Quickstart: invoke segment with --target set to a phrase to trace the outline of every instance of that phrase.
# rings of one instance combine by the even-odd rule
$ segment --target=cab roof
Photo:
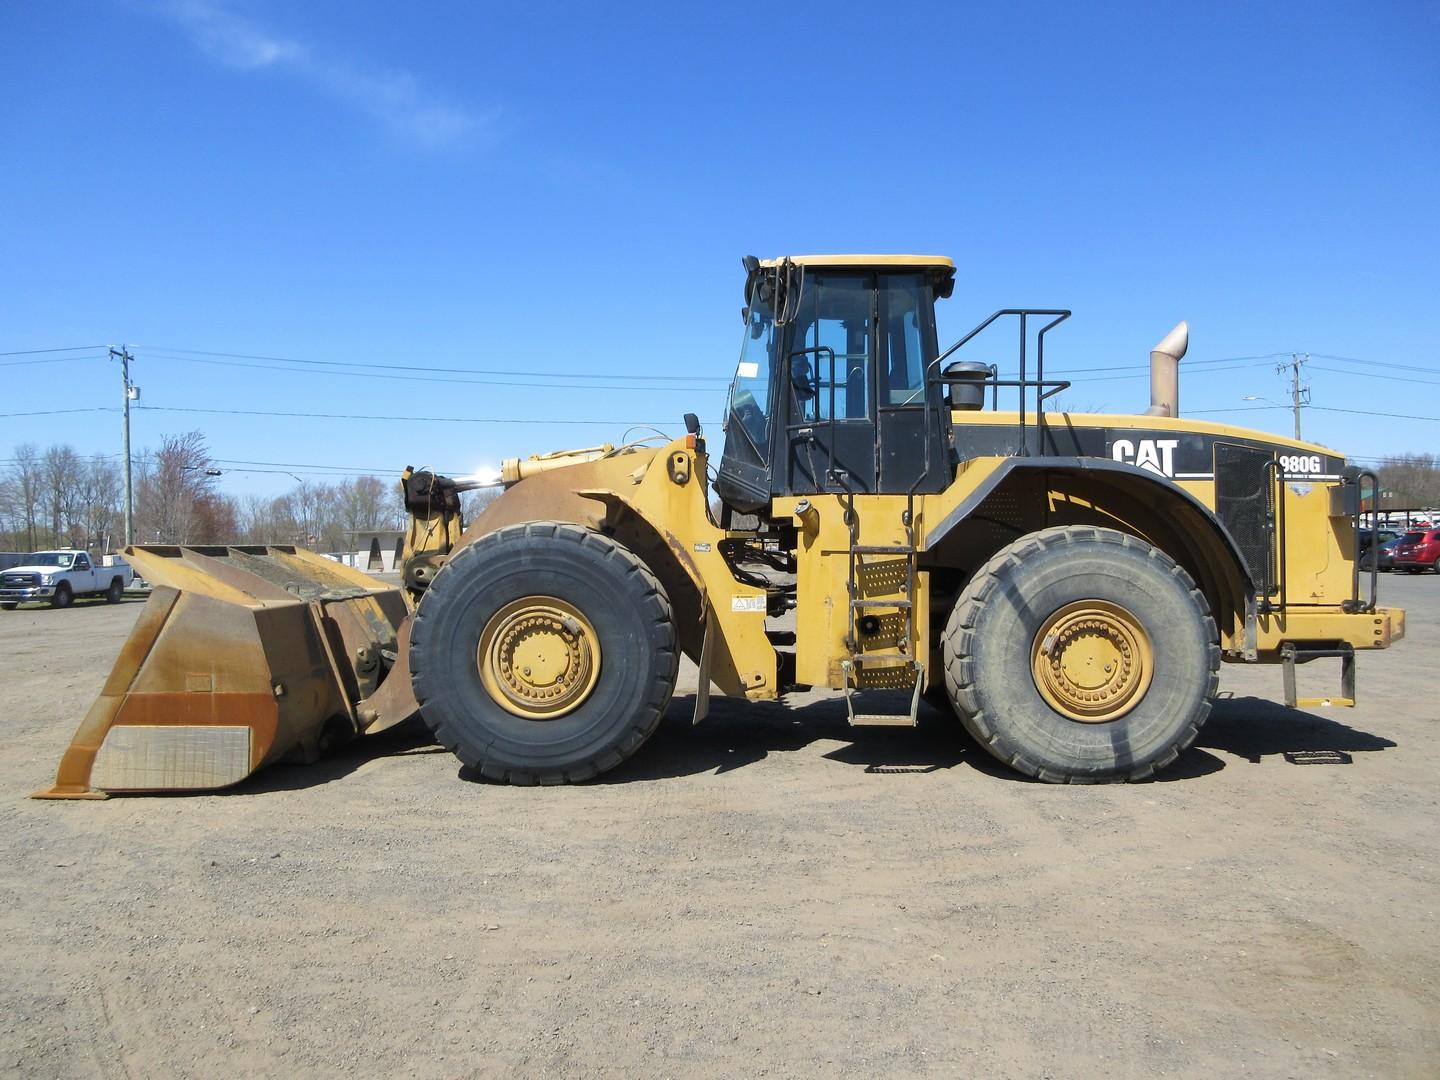
[[[788,256],[788,262],[803,266],[818,266],[859,268],[872,267],[918,267],[954,271],[955,267],[953,261],[947,257],[928,255],[900,254],[838,254],[834,255],[808,255]],[[785,259],[760,260],[761,267],[770,268],[780,265]]]

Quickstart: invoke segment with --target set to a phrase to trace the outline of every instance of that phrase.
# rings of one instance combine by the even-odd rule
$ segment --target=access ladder
[[[913,652],[916,600],[917,550],[915,542],[913,494],[901,516],[905,542],[898,545],[864,545],[860,543],[860,524],[853,494],[846,503],[845,518],[849,536],[847,590],[849,612],[846,639],[847,658],[841,662],[849,724],[856,726],[915,726],[925,673],[924,664]],[[862,686],[868,669],[904,670],[910,682],[887,689],[908,688],[912,690],[908,713],[856,712],[853,694],[868,687]],[[894,614],[894,648],[866,651],[862,639],[876,635],[882,624],[879,612]],[[894,567],[876,565],[885,561],[904,564],[900,580],[891,582]],[[867,576],[867,570],[881,571]]]

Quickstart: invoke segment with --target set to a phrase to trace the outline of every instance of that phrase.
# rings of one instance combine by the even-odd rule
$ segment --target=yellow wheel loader
[[[1189,332],[1182,323],[1152,351],[1150,408],[1134,415],[1069,414],[1046,406],[1068,383],[1045,374],[1047,338],[1069,311],[1000,310],[943,352],[936,337],[934,305],[951,294],[955,269],[949,259],[917,256],[816,256],[744,261],[744,335],[717,461],[693,415],[682,438],[664,445],[604,446],[505,462],[502,494],[466,526],[458,496],[485,481],[406,470],[400,483],[410,519],[402,589],[380,588],[367,576],[299,549],[143,547],[125,553],[156,591],[64,758],[50,798],[225,787],[277,758],[313,756],[330,742],[386,728],[416,714],[475,774],[516,784],[578,782],[612,768],[640,750],[670,704],[682,652],[699,667],[694,720],[705,718],[711,692],[763,701],[817,686],[843,693],[851,723],[913,726],[923,696],[953,715],[987,751],[1020,772],[1054,782],[1136,781],[1164,768],[1192,743],[1212,707],[1221,661],[1279,665],[1289,706],[1353,705],[1356,654],[1402,638],[1404,611],[1376,606],[1376,575],[1358,573],[1361,507],[1374,504],[1375,477],[1325,447],[1178,416],[1178,369]],[[1295,669],[1321,658],[1340,662],[1339,693],[1302,699]]]

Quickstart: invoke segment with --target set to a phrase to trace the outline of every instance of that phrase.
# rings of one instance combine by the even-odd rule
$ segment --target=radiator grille
[[[1274,582],[1275,534],[1270,524],[1274,508],[1274,486],[1266,469],[1274,457],[1271,452],[1235,444],[1217,443],[1214,448],[1216,499],[1216,514],[1236,542],[1258,588],[1267,582]]]

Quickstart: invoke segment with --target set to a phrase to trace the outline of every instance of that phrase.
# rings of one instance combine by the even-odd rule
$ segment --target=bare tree
[[[326,485],[314,484],[301,480],[285,499],[288,521],[293,527],[292,535],[287,538],[286,542],[312,547],[319,546],[329,548],[334,538],[334,491]]]
[[[146,456],[137,483],[137,537],[143,541],[172,543],[203,542],[217,537],[201,534],[212,532],[216,525],[213,510],[217,496],[213,490],[215,477],[207,474],[213,464],[202,432],[194,431],[177,436],[164,436],[159,451]]]
[[[43,471],[40,454],[34,444],[26,443],[15,447],[7,485],[18,531],[23,534],[23,546],[29,551],[35,550],[38,542],[38,523],[43,485]]]
[[[362,476],[340,483],[335,490],[335,503],[338,531],[348,547],[350,538],[357,532],[400,528],[403,509],[395,484],[388,484],[373,476]]]
[[[122,485],[119,465],[100,455],[95,455],[84,465],[79,498],[79,523],[85,534],[87,544],[105,549],[113,545],[121,509]]]
[[[74,525],[78,515],[84,470],[83,462],[73,448],[67,445],[52,445],[44,453],[41,460],[43,486],[43,503],[49,519],[51,544],[73,546],[76,540]]]

